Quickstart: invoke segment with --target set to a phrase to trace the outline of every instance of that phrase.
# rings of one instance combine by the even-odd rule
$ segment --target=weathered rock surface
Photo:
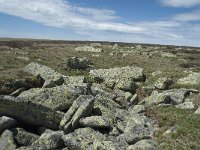
[[[127,150],[156,150],[157,148],[157,143],[155,141],[151,140],[143,140],[139,141],[133,145],[129,146]]]
[[[165,77],[161,77],[163,78],[159,78],[154,84],[155,88],[162,90],[166,90],[170,88],[169,87],[173,84],[173,80],[169,78]]]
[[[174,104],[179,104],[183,103],[185,99],[187,96],[188,95],[191,93],[197,93],[200,91],[193,89],[187,89],[184,88],[180,89],[174,89],[168,90],[163,92],[163,94],[170,97],[170,101]]]
[[[63,142],[61,138],[63,135],[64,134],[60,131],[53,131],[55,132],[50,132],[46,133],[46,132],[41,135],[34,143],[32,143],[31,147],[36,150],[36,149],[39,150],[51,150],[56,149],[63,148],[64,143]]]
[[[200,106],[194,113],[196,114],[200,114]]]
[[[170,97],[169,96],[162,93],[158,93],[157,91],[153,91],[151,95],[143,100],[143,101],[145,104],[145,106],[148,106],[157,105],[161,103],[170,103]]]
[[[78,97],[76,101],[74,101],[74,102],[70,108],[64,116],[60,123],[60,128],[66,133],[72,132],[73,130],[77,128],[79,124],[79,120],[83,117],[85,117],[92,111],[94,102],[94,97],[90,95],[82,95]]]
[[[91,52],[97,52],[98,53],[104,51],[100,48],[98,48],[91,46],[81,46],[83,47],[79,47],[75,48],[76,51],[80,51]]]
[[[83,94],[87,94],[87,85],[83,84],[81,87],[81,84],[77,86],[75,85],[66,86],[68,85],[63,85],[51,88],[34,88],[27,91],[22,92],[18,97],[23,99],[26,101],[30,101],[37,104],[40,104],[46,107],[56,110],[60,110],[67,109],[71,106],[73,102],[79,95]]]
[[[129,67],[122,67],[106,69],[91,70],[90,72],[90,76],[98,80],[102,80],[107,81],[111,80],[115,82],[116,84],[120,81],[122,82],[124,80],[142,81],[146,80],[145,79],[143,72],[143,69],[141,68],[135,67],[131,67],[127,66]]]
[[[178,80],[177,83],[183,85],[200,85],[200,73],[197,73],[196,72],[189,74],[189,75]]]
[[[17,128],[12,130],[14,133],[15,141],[16,141],[18,145],[24,146],[28,146],[30,145],[38,139],[39,137],[38,135],[31,133],[28,132],[21,128]]]
[[[17,125],[17,121],[9,117],[4,116],[0,117],[0,135],[4,130],[9,129]]]
[[[41,105],[35,104],[29,101],[25,102],[18,98],[16,98],[8,96],[0,96],[0,115],[3,115],[11,117],[19,121],[23,122],[27,124],[42,126],[49,127],[47,128],[57,129],[59,128],[59,124],[63,116],[62,114],[52,110],[52,109],[45,107]]]
[[[195,106],[194,106],[193,102],[184,102],[184,103],[177,105],[176,104],[176,108],[183,109],[194,109]]]
[[[135,114],[129,118],[128,122],[124,131],[124,135],[126,140],[129,144],[133,144],[140,140],[147,138],[149,138],[153,137],[153,135],[156,129],[154,128],[153,121],[149,118],[145,116],[137,114]]]
[[[37,76],[41,76],[45,81],[44,85],[42,86],[45,87],[50,87],[58,85],[60,85],[64,82],[63,75],[48,67],[34,62],[32,62],[25,67],[25,72],[26,72],[32,75]]]
[[[79,122],[81,126],[93,128],[106,129],[111,129],[111,127],[108,119],[102,116],[90,116],[92,117],[88,117],[80,119]]]
[[[83,57],[84,58],[73,57],[69,57],[67,60],[66,64],[68,68],[73,69],[84,69],[84,70],[92,67],[93,64],[91,60],[87,58]]]
[[[15,150],[17,146],[16,147],[16,142],[15,144],[13,133],[9,130],[5,130],[0,137],[0,149],[3,150]]]

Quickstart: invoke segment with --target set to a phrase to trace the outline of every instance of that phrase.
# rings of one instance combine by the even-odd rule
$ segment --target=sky
[[[60,40],[79,40],[102,41],[126,42],[137,43],[167,44],[172,45],[196,46],[200,47],[200,0],[0,0],[0,37],[19,38],[53,39]]]

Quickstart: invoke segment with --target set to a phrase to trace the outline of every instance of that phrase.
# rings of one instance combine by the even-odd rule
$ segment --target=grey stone
[[[48,67],[34,62],[32,62],[26,66],[24,71],[32,75],[37,76],[41,76],[44,80],[48,82],[48,84],[46,83],[44,83],[45,87],[48,87],[50,83],[51,84],[60,85],[64,83],[63,75]]]
[[[145,138],[149,138],[152,137],[156,129],[155,128],[153,124],[153,121],[149,118],[145,116],[137,114],[133,114],[135,115],[129,116],[128,122],[124,131],[124,135],[126,140],[129,144],[132,144],[140,140]]]
[[[189,110],[194,109],[194,105],[193,102],[184,102],[184,103],[176,105],[176,108],[183,109],[191,109]]]
[[[40,104],[46,107],[56,110],[60,110],[69,109],[73,102],[79,95],[83,94],[87,94],[87,89],[88,89],[87,85],[83,84],[85,85],[77,85],[79,86],[73,85],[63,85],[51,88],[34,88],[23,92],[17,97],[22,98],[26,101],[30,101],[37,104]]]
[[[130,103],[133,105],[137,104],[139,100],[138,97],[137,93],[136,95],[135,93],[130,100]]]
[[[175,89],[164,91],[163,94],[170,97],[171,102],[174,104],[179,104],[183,103],[185,99],[187,96],[188,95],[191,93],[197,93],[200,91],[193,89],[187,89],[183,88],[181,89]]]
[[[70,150],[79,150],[90,149],[92,150],[93,148],[93,144],[96,139],[100,141],[103,141],[106,137],[102,134],[101,133],[90,128],[81,128],[77,129],[73,132],[69,134],[62,136],[62,138],[66,147]]]
[[[84,117],[85,117],[92,111],[94,102],[94,97],[90,95],[82,95],[78,97],[76,101],[74,101],[74,102],[70,108],[64,116],[60,123],[60,128],[66,133],[72,132],[73,130],[77,128],[79,124],[79,120]]]
[[[42,126],[49,127],[47,128],[57,129],[59,128],[59,124],[63,116],[62,114],[52,110],[52,109],[45,107],[41,105],[36,104],[29,101],[25,102],[23,100],[9,96],[0,96],[0,115],[4,115],[10,117],[11,117],[19,121],[23,122],[27,124]]]
[[[102,116],[90,116],[92,117],[88,117],[80,119],[79,122],[81,126],[94,128],[107,129],[111,129],[111,126],[108,119]]]
[[[161,103],[170,103],[170,99],[169,95],[167,95],[163,93],[158,93],[157,91],[153,91],[151,95],[143,100],[145,103],[146,108],[148,106],[150,106],[157,105]]]
[[[87,58],[83,57],[82,58],[74,57],[69,57],[67,60],[66,65],[68,68],[73,69],[85,69],[83,70],[90,68],[91,68],[91,67],[93,64],[91,60]]]
[[[1,117],[0,118],[0,132],[1,134],[4,130],[9,129],[17,125],[17,121],[9,117],[3,116]]]
[[[64,134],[60,131],[53,131],[55,132],[46,133],[46,132],[41,135],[34,143],[32,143],[31,147],[35,148],[33,149],[42,150],[50,150],[54,149],[61,148],[65,145],[64,144],[61,138]]]
[[[200,114],[200,106],[194,113],[196,114]]]
[[[173,80],[169,78],[165,77],[161,77],[163,78],[159,78],[154,84],[155,88],[162,90],[166,90],[170,88],[169,87],[173,84]]]
[[[135,92],[136,88],[136,85],[133,79],[120,79],[115,86],[115,88],[117,88],[124,91]]]
[[[0,149],[3,150],[15,150],[17,146],[16,145],[15,140],[14,142],[14,137],[12,132],[8,130],[5,130],[0,137]]]
[[[89,52],[93,52],[98,53],[103,51],[102,48],[96,48],[92,46],[81,46],[83,47],[79,47],[75,48],[75,51],[80,51]]]
[[[144,105],[136,105],[132,108],[134,109],[130,109],[130,114],[133,115],[137,113],[141,113],[145,111],[145,109]]]
[[[107,69],[90,70],[90,76],[95,79],[98,80],[102,80],[107,81],[111,80],[115,82],[117,84],[120,80],[122,81],[127,80],[140,81],[144,81],[145,79],[142,68],[135,67],[131,67],[127,66],[128,67],[119,67]]]
[[[151,140],[141,140],[139,141],[133,145],[130,145],[127,150],[156,150],[157,148],[157,143],[155,141]]]
[[[13,129],[15,140],[16,141],[18,145],[25,146],[31,145],[32,143],[36,141],[39,137],[38,135],[31,133],[28,132],[21,128],[15,128],[17,129]]]

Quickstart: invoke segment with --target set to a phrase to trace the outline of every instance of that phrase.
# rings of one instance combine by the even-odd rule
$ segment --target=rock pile
[[[145,76],[142,68],[136,67],[123,67],[107,69],[90,70],[90,77],[99,82],[90,84],[84,83],[84,77],[67,77],[60,74],[48,67],[36,63],[32,63],[27,66],[25,70],[35,76],[41,76],[45,81],[42,88],[33,88],[23,91],[16,97],[5,95],[0,96],[0,146],[1,150],[13,149],[24,150],[50,150],[54,149],[71,150],[127,150],[139,149],[144,150],[150,149],[152,150],[156,149],[157,145],[153,138],[155,133],[158,129],[154,121],[146,115],[146,108],[162,104],[167,104],[176,105],[177,108],[184,109],[194,109],[193,103],[184,101],[190,93],[195,93],[200,92],[194,89],[169,89],[169,81],[171,84],[171,79],[161,78],[155,85],[155,90],[147,97],[143,99],[139,99],[135,90],[145,82]],[[49,86],[51,82],[55,86]],[[195,113],[199,113],[198,109]]]

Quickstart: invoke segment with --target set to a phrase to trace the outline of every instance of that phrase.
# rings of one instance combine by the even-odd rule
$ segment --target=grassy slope
[[[111,56],[108,54],[112,51],[108,43],[103,44],[104,52],[97,57],[92,56],[92,53],[86,52],[78,52],[74,51],[74,48],[81,45],[86,45],[85,43],[71,42],[37,41],[26,40],[22,41],[8,40],[5,43],[2,39],[0,42],[0,87],[6,81],[29,76],[22,71],[25,66],[29,63],[33,61],[49,66],[58,71],[66,75],[88,75],[87,71],[71,70],[65,69],[65,60],[70,56],[78,56],[91,58],[93,60],[95,68],[109,68],[111,67],[132,65],[136,66],[143,67],[147,76],[149,77],[153,71],[162,70],[162,76],[166,76],[171,77],[175,80],[185,75],[184,71],[189,69],[187,68],[192,66],[194,71],[200,71],[200,52],[194,49],[190,50],[186,48],[181,49],[183,50],[175,51],[173,47],[160,47],[160,50],[172,52],[177,54],[179,58],[162,58],[158,55],[154,54],[151,58],[146,55],[136,54],[124,57],[120,53],[119,55]],[[192,149],[200,149],[200,129],[199,125],[200,121],[200,115],[194,115],[192,111],[179,110],[173,107],[169,107],[165,108],[161,107],[156,107],[148,111],[148,113],[150,116],[155,118],[161,129],[156,135],[157,141],[161,144],[159,148],[160,150],[165,149],[183,149],[187,150]],[[163,132],[164,132],[171,127],[176,124],[180,127],[177,133],[167,136],[162,136]],[[196,105],[200,106],[200,97],[198,95],[192,99]],[[147,78],[149,83],[153,83],[158,77],[153,78]],[[27,61],[18,59],[19,56],[26,57],[31,59]],[[128,50],[131,48],[124,44],[120,48],[124,50],[126,49]],[[179,87],[176,84],[175,87]],[[199,89],[200,87],[194,87]]]

